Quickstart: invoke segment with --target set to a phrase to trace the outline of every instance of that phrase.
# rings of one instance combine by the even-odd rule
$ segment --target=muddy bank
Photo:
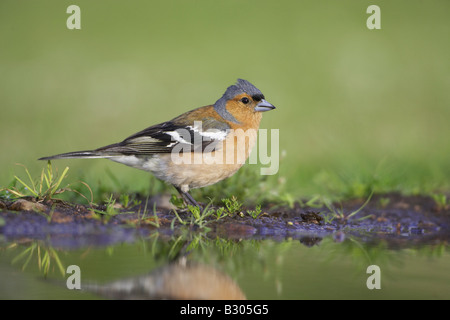
[[[191,213],[178,211],[181,222],[169,208],[158,208],[153,213],[153,206],[148,206],[151,210],[144,211],[144,202],[133,207],[125,208],[117,207],[114,215],[94,213],[93,209],[105,211],[106,207],[91,208],[85,205],[67,203],[60,201],[48,203],[36,203],[29,199],[25,199],[20,203],[4,200],[0,201],[0,234],[4,241],[35,239],[45,240],[55,247],[73,248],[87,246],[104,246],[122,242],[132,242],[158,231],[159,236],[168,238],[183,232],[204,232],[208,238],[220,237],[228,239],[269,239],[282,240],[288,237],[298,240],[308,247],[318,244],[323,237],[330,236],[338,243],[350,236],[365,242],[375,242],[384,241],[391,247],[403,248],[432,243],[448,243],[450,239],[450,208],[437,206],[434,200],[425,196],[405,196],[394,193],[374,196],[368,204],[356,215],[348,219],[332,217],[329,208],[317,208],[301,207],[297,202],[293,208],[270,205],[263,208],[261,214],[255,219],[245,212],[255,208],[244,208],[241,213],[217,219],[215,215],[207,217],[201,227],[191,223]],[[361,207],[363,200],[350,200],[336,206],[344,217]]]

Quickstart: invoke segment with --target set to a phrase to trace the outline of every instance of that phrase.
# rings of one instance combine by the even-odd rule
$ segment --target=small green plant
[[[242,206],[242,203],[239,203],[239,202],[235,196],[234,195],[230,198],[226,198],[222,199],[222,201],[225,206],[225,208],[230,216],[240,213],[240,210]]]
[[[202,209],[196,206],[188,205],[187,204],[187,208],[191,218],[187,221],[182,220],[177,211],[178,210],[173,210],[179,222],[184,225],[190,224],[191,225],[196,225],[200,227],[205,227],[208,222],[206,218],[213,214],[216,211],[210,207],[212,203],[211,202],[203,209]],[[173,229],[173,225],[175,218],[172,222],[172,227]]]
[[[160,220],[160,219],[157,214],[156,206],[156,202],[153,203],[153,215],[151,216],[147,216],[147,209],[148,205],[149,197],[147,197],[143,210],[143,213],[141,213],[141,206],[137,212],[137,219],[133,217],[129,219],[126,220],[129,225],[135,227],[139,227],[143,225],[151,225],[159,229],[161,225]]]
[[[224,207],[220,207],[215,210],[215,214],[217,219],[218,220],[225,217],[226,215],[227,217],[227,215],[226,211]]]
[[[367,199],[362,206],[358,208],[358,209],[346,215],[343,211],[342,206],[340,209],[336,209],[330,202],[325,200],[324,202],[325,206],[329,209],[332,214],[332,216],[331,217],[327,216],[325,220],[326,223],[332,222],[335,218],[339,220],[341,222],[345,222],[347,221],[356,215],[368,204],[371,199],[373,195],[373,191],[372,191]],[[360,221],[371,217],[371,215],[369,215],[362,217],[355,220]]]
[[[147,197],[144,208],[144,212],[141,218],[140,213],[140,209],[138,213],[139,220],[139,224],[146,223],[152,225],[157,228],[161,227],[160,226],[160,220],[157,214],[156,206],[156,202],[153,203],[153,217],[148,217],[147,219],[146,215],[149,198],[150,197]]]
[[[140,215],[140,210],[139,208],[138,214],[139,220],[143,221],[144,219],[145,221],[147,210],[149,198],[149,196],[148,196],[145,203],[142,218]],[[156,215],[156,203],[155,201],[153,208],[154,215]]]
[[[256,206],[254,210],[247,210],[247,213],[254,219],[258,218],[262,211],[261,209],[261,205],[260,204]]]
[[[180,209],[184,208],[185,206],[184,202],[182,198],[178,197],[174,194],[171,195],[170,203],[174,205],[176,207]]]
[[[119,198],[119,203],[125,208],[127,208],[140,205],[142,202],[142,200],[138,199],[136,194],[122,193],[120,193]],[[148,202],[148,197],[147,200]]]
[[[385,208],[387,207],[391,200],[389,199],[391,198],[385,197],[381,197],[378,201],[379,206],[384,209]]]
[[[61,175],[58,175],[57,170],[54,172],[50,161],[48,161],[47,166],[42,169],[40,177],[36,180],[32,178],[30,173],[24,165],[18,164],[24,168],[28,179],[27,183],[22,177],[14,176],[15,179],[11,187],[2,189],[1,191],[6,191],[17,197],[22,197],[31,196],[35,197],[37,201],[47,201],[53,199],[55,195],[60,194],[66,191],[74,192],[80,195],[91,204],[93,201],[93,194],[91,188],[86,183],[79,181],[82,184],[87,187],[91,194],[90,200],[79,191],[69,188],[71,184],[67,184],[66,186],[62,187],[63,180],[67,177],[69,167],[66,167],[63,171]],[[15,187],[16,182],[20,183],[22,186],[21,190]]]
[[[160,226],[160,220],[157,214],[156,207],[156,201],[153,205],[153,221],[148,222],[153,225],[157,228],[161,227]],[[148,197],[147,200],[148,202]]]
[[[127,193],[122,193],[120,196],[120,201],[119,199],[120,203],[124,206],[123,207],[127,208],[130,202],[130,195]]]
[[[110,216],[111,216],[115,215],[119,213],[117,209],[115,208],[116,200],[115,198],[114,200],[112,193],[108,199],[107,199],[105,204],[106,208],[107,209],[103,212],[105,213]]]
[[[439,211],[440,211],[447,208],[449,205],[448,201],[447,200],[447,196],[444,194],[431,194],[431,196],[433,199],[436,205],[436,209]]]
[[[105,206],[105,210],[93,209],[91,210],[95,213],[98,214],[101,219],[104,219],[106,223],[111,217],[116,215],[120,213],[119,212],[115,207],[116,199],[114,199],[112,193],[108,199],[106,199]]]
[[[188,205],[188,211],[191,213],[195,220],[196,221],[200,220],[201,216],[201,212],[202,213],[200,208],[196,206]]]
[[[54,195],[60,193],[64,191],[60,186],[63,180],[66,176],[69,169],[67,166],[59,177],[53,173],[53,169],[50,161],[48,161],[46,171],[43,167],[41,174],[40,179],[37,183],[33,180],[30,173],[26,167],[22,165],[25,169],[29,182],[27,183],[22,179],[17,176],[13,176],[17,181],[37,199],[42,200],[47,200],[53,198]],[[22,193],[17,190],[12,190],[11,192],[20,197],[27,196],[23,193]]]

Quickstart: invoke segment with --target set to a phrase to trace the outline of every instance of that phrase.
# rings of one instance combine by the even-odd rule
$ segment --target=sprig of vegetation
[[[382,208],[384,209],[385,208],[388,206],[391,200],[389,197],[380,197],[380,199],[378,201],[378,205]]]
[[[144,224],[148,224],[158,228],[161,226],[160,219],[157,214],[156,206],[156,202],[153,203],[153,215],[147,217],[147,209],[148,205],[149,197],[147,197],[144,207],[142,217],[141,214],[141,209],[139,209],[138,214],[138,220],[137,225],[139,226]]]
[[[61,194],[67,191],[76,193],[84,198],[91,205],[93,201],[93,195],[92,190],[86,182],[78,181],[78,182],[84,185],[90,192],[90,199],[89,199],[79,191],[70,188],[71,184],[68,184],[62,187],[63,180],[68,176],[69,167],[66,167],[63,171],[61,175],[58,175],[57,169],[54,173],[51,161],[47,161],[47,166],[42,169],[40,177],[37,179],[33,179],[27,167],[21,164],[16,164],[24,168],[28,181],[15,175],[14,178],[15,179],[10,187],[1,189],[0,191],[8,192],[17,197],[23,197],[30,196],[35,197],[37,201],[42,202],[53,200],[56,195]],[[20,189],[15,187],[17,181],[22,187]]]
[[[225,208],[224,207],[220,207],[215,210],[215,213],[217,220],[221,219],[227,216],[227,213]]]
[[[49,160],[46,167],[48,168],[43,168],[41,173],[40,180],[37,182],[33,180],[29,171],[24,165],[18,164],[24,168],[28,178],[29,182],[27,183],[16,175],[14,178],[27,190],[37,199],[42,200],[48,200],[52,198],[56,194],[64,192],[64,188],[60,188],[62,181],[66,177],[69,167],[66,167],[63,172],[59,177],[53,173],[53,169]],[[21,197],[26,196],[25,194],[16,189],[11,189],[11,192],[17,196]]]
[[[327,216],[325,220],[326,223],[332,222],[335,218],[339,220],[342,224],[352,218],[364,209],[364,208],[370,201],[373,195],[373,191],[372,191],[367,199],[363,204],[363,205],[356,210],[348,214],[345,214],[342,208],[342,206],[340,209],[336,209],[329,201],[324,201],[325,206],[329,209],[332,215],[331,217]],[[368,215],[357,219],[355,220],[360,221],[368,218],[372,215]]]
[[[261,209],[261,205],[260,204],[256,206],[254,210],[249,210],[245,211],[254,219],[257,219],[260,215],[262,211]]]
[[[116,200],[113,196],[113,194],[112,193],[108,199],[106,199],[105,206],[105,210],[103,210],[92,208],[91,211],[92,212],[97,215],[98,218],[102,219],[102,221],[106,222],[112,217],[120,213],[117,209],[115,205],[116,204]],[[95,214],[94,217],[96,217]]]
[[[206,207],[202,209],[196,206],[188,205],[187,204],[187,209],[190,214],[190,218],[188,221],[184,221],[180,216],[177,211],[178,210],[173,210],[174,213],[179,222],[184,225],[196,225],[200,227],[200,228],[204,228],[208,222],[206,218],[213,214],[215,211],[214,209],[210,207],[212,203],[210,202]],[[175,218],[172,222],[172,227],[173,229],[174,225]]]
[[[236,196],[233,195],[231,198],[223,198],[222,201],[225,206],[226,212],[227,210],[228,215],[232,216],[238,213],[240,213],[241,208],[243,204],[238,201]]]
[[[183,199],[180,197],[178,197],[174,194],[172,194],[170,199],[170,203],[174,205],[176,207],[180,209],[185,208],[185,204]]]
[[[431,196],[433,199],[436,205],[436,210],[440,211],[446,209],[450,206],[450,203],[449,203],[446,195],[444,194],[431,194]]]

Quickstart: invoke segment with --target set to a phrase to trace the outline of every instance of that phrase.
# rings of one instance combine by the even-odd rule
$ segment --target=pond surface
[[[448,248],[445,244],[428,244],[418,248],[388,249],[385,242],[366,244],[350,237],[339,243],[331,235],[322,239],[284,240],[239,240],[209,239],[203,234],[188,235],[166,238],[156,233],[132,243],[122,243],[104,247],[86,246],[68,249],[48,246],[45,240],[25,240],[2,243],[0,254],[0,299],[40,299],[165,298],[234,298],[245,297],[249,299],[450,299],[450,256]],[[66,285],[66,279],[73,274],[65,272],[70,265],[79,265],[81,290],[69,290]],[[380,289],[368,289],[367,282],[372,273],[366,273],[369,265],[377,265],[380,269]]]

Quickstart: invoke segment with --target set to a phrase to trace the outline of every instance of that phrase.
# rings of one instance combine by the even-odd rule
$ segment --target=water
[[[219,294],[234,298],[242,294],[248,299],[450,299],[450,256],[449,249],[445,242],[398,249],[390,248],[386,241],[376,241],[369,244],[348,236],[344,239],[336,237],[272,240],[257,240],[208,238],[208,233],[189,233],[177,236],[170,236],[154,233],[131,242],[124,242],[108,246],[54,247],[48,245],[49,241],[23,238],[19,240],[2,239],[0,247],[0,299],[92,299],[115,298],[177,298],[182,294],[191,294],[190,298],[200,298],[215,297]],[[66,286],[66,279],[73,274],[65,272],[69,265],[79,265],[81,290],[69,290]],[[367,280],[372,274],[366,273],[369,265],[377,265],[380,269],[380,289],[368,289]]]

